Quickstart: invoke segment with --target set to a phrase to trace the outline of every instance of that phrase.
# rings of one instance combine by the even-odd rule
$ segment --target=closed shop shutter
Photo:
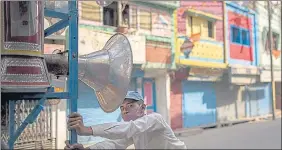
[[[216,95],[214,87],[214,83],[208,82],[192,82],[184,81],[182,85],[183,95],[182,101],[183,107],[183,126],[186,128],[190,128],[192,127],[209,125],[216,123]]]

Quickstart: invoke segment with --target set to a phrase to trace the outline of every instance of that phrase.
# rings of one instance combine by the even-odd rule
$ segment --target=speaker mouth
[[[87,85],[93,89],[96,95],[100,105],[104,112],[112,112],[116,110],[120,106],[124,99],[128,90],[132,71],[133,63],[133,58],[131,46],[129,41],[126,36],[120,33],[115,33],[106,43],[102,50],[97,51],[84,55],[78,56],[78,78]],[[51,73],[55,75],[68,75],[68,56],[61,54],[48,54],[44,56],[46,61],[48,70]]]

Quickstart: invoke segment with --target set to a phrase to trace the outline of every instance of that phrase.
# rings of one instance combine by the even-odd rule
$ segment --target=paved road
[[[281,119],[278,119],[274,121],[268,121],[252,123],[248,123],[240,124],[229,127],[214,129],[205,130],[205,131],[199,134],[185,137],[180,137],[180,139],[184,141],[189,149],[247,149],[281,149]]]

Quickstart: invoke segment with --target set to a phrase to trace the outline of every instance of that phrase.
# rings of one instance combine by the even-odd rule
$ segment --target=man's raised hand
[[[68,130],[76,130],[77,134],[80,135],[86,136],[88,135],[92,135],[92,129],[89,127],[85,127],[83,123],[83,119],[81,115],[78,113],[72,113],[67,117],[69,118],[67,123],[68,127]]]

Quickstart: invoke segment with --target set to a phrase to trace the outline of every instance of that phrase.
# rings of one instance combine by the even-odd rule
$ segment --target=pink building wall
[[[213,14],[223,18],[223,3],[218,1],[180,1],[180,7],[185,7]],[[186,33],[185,16],[185,12],[182,16],[178,11],[178,31],[179,35],[185,35]],[[216,26],[216,40],[219,41],[224,41],[223,24],[223,20],[221,21],[217,21]]]

